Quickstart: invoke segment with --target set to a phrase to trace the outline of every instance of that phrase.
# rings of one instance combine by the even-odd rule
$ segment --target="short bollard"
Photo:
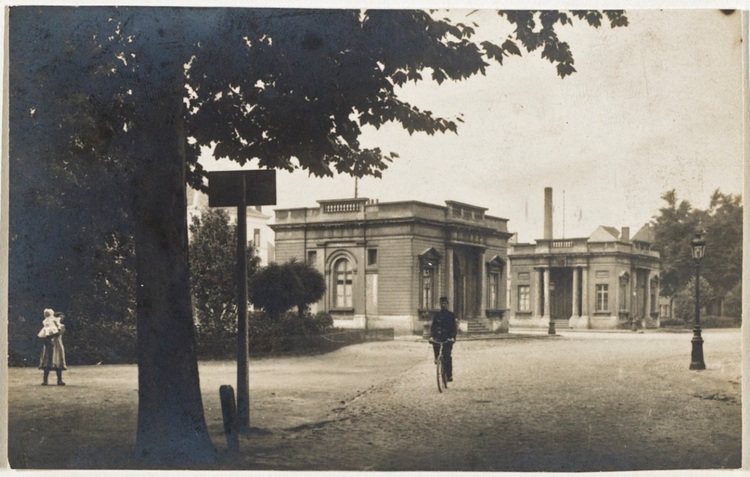
[[[220,388],[220,397],[224,427],[224,431],[226,436],[228,451],[233,453],[239,451],[239,439],[238,430],[237,411],[234,391],[231,385],[222,385]]]

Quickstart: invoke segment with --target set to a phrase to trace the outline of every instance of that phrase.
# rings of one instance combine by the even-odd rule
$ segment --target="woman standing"
[[[48,385],[48,377],[51,370],[55,370],[57,375],[57,385],[66,385],[62,380],[62,371],[67,369],[66,364],[64,346],[62,340],[62,335],[65,330],[65,326],[61,323],[64,317],[63,313],[56,313],[51,309],[44,309],[45,321],[53,318],[57,318],[58,328],[58,332],[48,337],[42,338],[43,342],[39,368],[43,370],[43,380],[42,385]]]

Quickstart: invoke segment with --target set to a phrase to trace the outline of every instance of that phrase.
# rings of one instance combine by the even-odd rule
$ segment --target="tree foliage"
[[[695,316],[695,277],[692,277],[674,297],[674,313],[675,317],[683,320],[688,323],[693,323]],[[704,309],[707,303],[712,302],[716,297],[713,287],[709,283],[704,277],[700,277],[699,283],[701,308]]]
[[[316,175],[380,175],[396,154],[360,147],[361,127],[396,122],[411,132],[457,132],[457,123],[400,100],[398,86],[408,81],[462,79],[485,72],[490,63],[540,48],[562,78],[574,71],[570,47],[556,36],[555,26],[570,24],[574,17],[597,28],[606,17],[612,27],[628,24],[623,12],[499,12],[514,29],[510,37],[497,42],[474,43],[474,26],[455,24],[424,11],[105,7],[53,7],[23,6],[10,8],[10,60],[11,280],[12,309],[57,303],[90,292],[99,269],[110,275],[120,252],[98,254],[104,266],[93,263],[103,244],[130,244],[136,253],[122,264],[134,271],[139,373],[139,404],[136,454],[163,463],[213,459],[200,393],[190,297],[185,184],[204,189],[205,172],[197,161],[201,147],[211,147],[215,157],[229,157],[243,164],[254,159],[261,167],[306,170]]]
[[[686,289],[687,284],[694,279],[695,265],[691,250],[691,242],[697,230],[704,230],[706,242],[705,255],[701,262],[701,274],[711,286],[712,292],[711,298],[718,307],[730,291],[741,285],[742,247],[742,205],[740,196],[721,193],[718,189],[713,193],[707,210],[694,209],[686,200],[679,200],[674,189],[665,193],[662,198],[667,204],[652,221],[655,238],[654,247],[661,253],[661,295],[666,296],[674,296]]]
[[[192,217],[190,247],[191,285],[196,313],[195,319],[199,338],[203,335],[215,332],[236,332],[237,308],[237,225],[230,225],[229,216],[225,210],[218,208],[205,210],[201,215]],[[258,268],[260,259],[255,256],[253,246],[247,246],[247,273],[250,278]]]

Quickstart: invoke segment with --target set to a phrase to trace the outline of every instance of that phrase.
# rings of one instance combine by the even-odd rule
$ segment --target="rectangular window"
[[[518,288],[518,311],[530,311],[530,285],[519,285]]]
[[[317,260],[317,251],[313,250],[311,250],[307,252],[307,265],[312,266],[310,267],[315,267]]]
[[[493,310],[499,309],[499,293],[500,275],[497,273],[488,273],[488,279],[487,308]]]
[[[608,284],[596,284],[596,311],[600,312],[609,311],[608,298]]]
[[[367,264],[368,266],[372,266],[377,265],[378,254],[378,250],[373,248],[367,250]]]
[[[261,245],[260,231],[261,230],[256,228],[255,230],[254,228],[253,240],[253,244],[256,249],[259,249]]]
[[[346,258],[342,258],[337,260],[334,266],[335,297],[334,298],[335,308],[351,308],[353,303],[352,299],[353,277],[353,271],[349,262]]]
[[[352,277],[351,272],[344,272],[346,273],[341,273],[337,276],[336,301],[336,308],[346,308],[352,306]]]

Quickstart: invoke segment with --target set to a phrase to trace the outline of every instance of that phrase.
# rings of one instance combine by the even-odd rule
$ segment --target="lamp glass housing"
[[[706,242],[705,237],[705,232],[701,231],[702,232],[697,232],[691,242],[692,253],[692,257],[697,260],[701,260],[704,256],[705,246]]]

